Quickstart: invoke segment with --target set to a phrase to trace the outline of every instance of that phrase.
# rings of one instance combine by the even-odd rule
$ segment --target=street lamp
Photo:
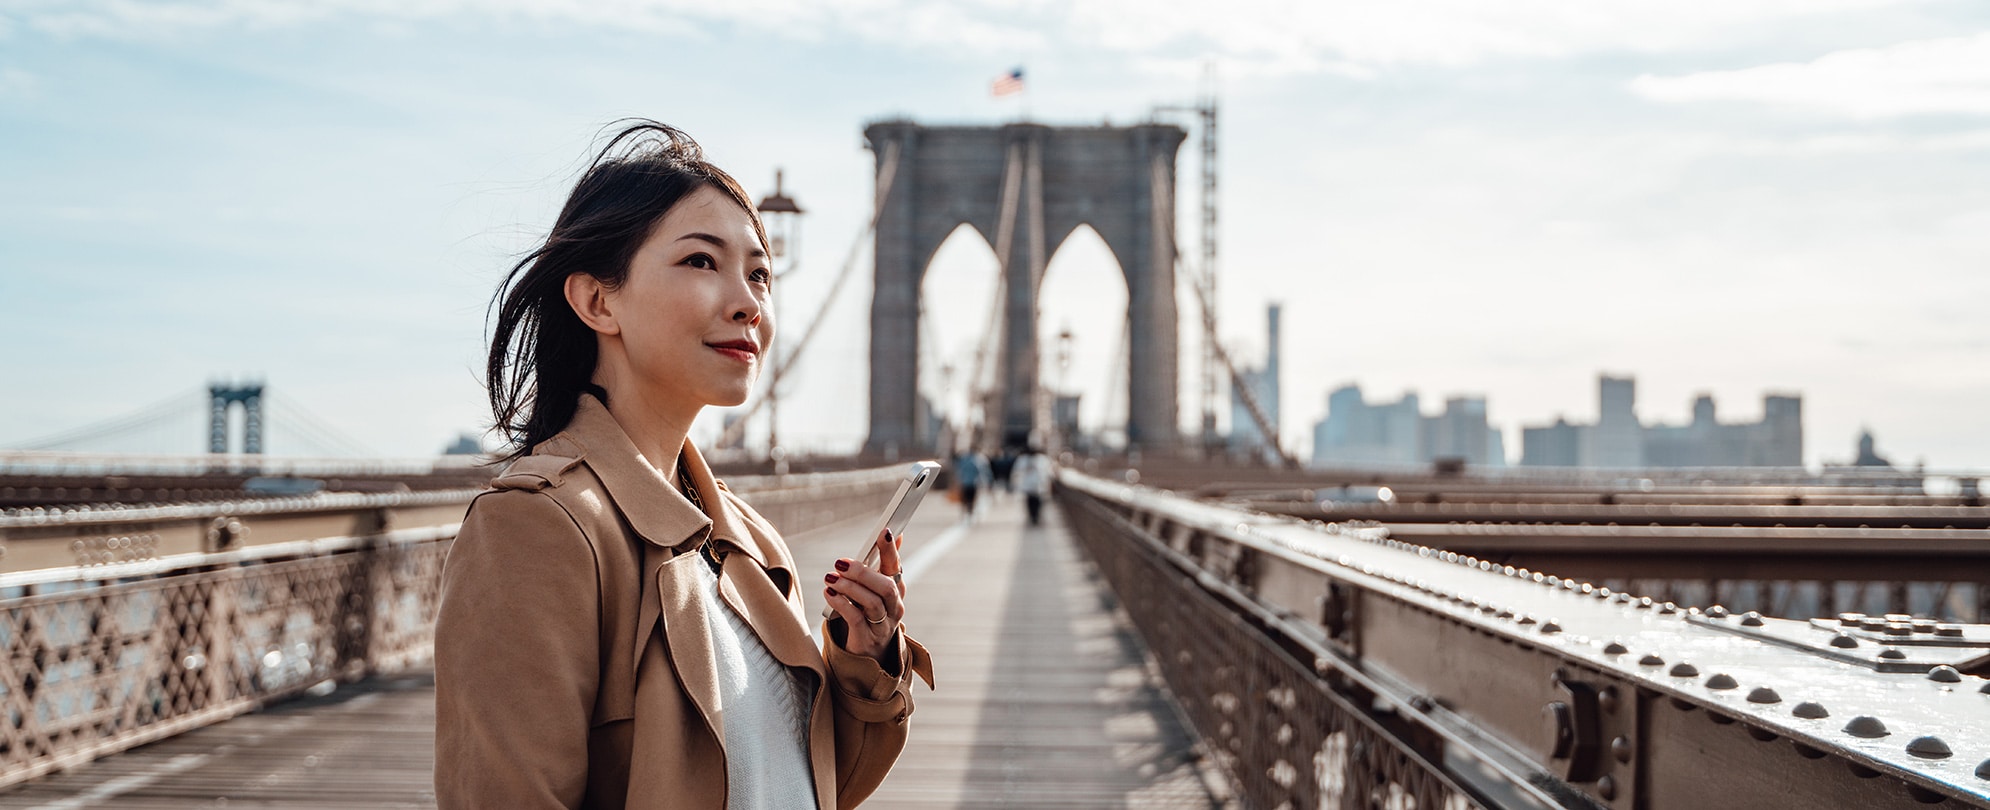
[[[797,268],[801,218],[805,210],[783,192],[783,170],[776,168],[776,189],[757,203],[757,207],[768,236],[771,268],[776,282],[772,289],[774,310],[779,311],[777,300],[782,280]],[[768,392],[769,430],[769,456],[777,466],[776,473],[785,472],[786,460],[778,439],[779,359],[777,333],[774,343],[767,348],[768,365],[776,376],[770,379]]]

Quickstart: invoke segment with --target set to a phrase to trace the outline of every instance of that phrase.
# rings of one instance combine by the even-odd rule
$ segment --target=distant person
[[[963,514],[970,519],[974,516],[979,489],[990,481],[992,477],[987,459],[983,454],[976,450],[970,450],[957,458],[956,471]]]
[[[1015,461],[1013,473],[1017,490],[1025,495],[1029,526],[1039,526],[1044,498],[1048,495],[1052,473],[1049,460],[1036,447],[1031,446]]]
[[[900,630],[905,613],[896,536],[877,536],[878,566],[843,557],[822,577],[832,617],[812,641],[801,597],[810,580],[773,526],[718,481],[686,434],[705,407],[736,407],[752,392],[774,335],[768,239],[754,207],[737,181],[706,160],[689,136],[664,124],[638,120],[617,133],[578,180],[545,240],[516,265],[498,292],[487,369],[488,394],[512,464],[470,506],[445,563],[435,637],[434,795],[440,808],[820,808],[853,807],[878,788],[906,743],[913,673],[932,678],[928,654]]]
[[[991,468],[996,486],[1002,492],[1006,494],[1013,493],[1012,482],[1012,475],[1016,456],[1012,449],[1005,447],[991,463]]]

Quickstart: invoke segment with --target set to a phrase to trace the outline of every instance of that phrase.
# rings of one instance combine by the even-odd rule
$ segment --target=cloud
[[[1249,74],[1360,73],[1363,68],[1421,65],[1461,66],[1498,58],[1546,58],[1625,50],[1658,52],[1693,47],[1789,19],[1928,3],[1924,0],[1617,0],[1603,5],[1591,0],[1403,0],[1357,3],[1286,0],[965,0],[848,0],[831,4],[797,0],[598,0],[426,0],[416,3],[388,0],[17,0],[12,16],[40,30],[64,36],[145,37],[216,26],[292,26],[341,17],[401,21],[466,16],[564,22],[620,28],[678,30],[704,22],[751,27],[795,39],[847,38],[922,47],[1011,53],[1049,47],[1086,48],[1141,57],[1164,73],[1180,67],[1170,60],[1214,56],[1241,64]]]
[[[1672,77],[1641,75],[1630,83],[1630,90],[1646,98],[1667,103],[1739,101],[1805,108],[1865,119],[1924,114],[1990,114],[1990,31],[1972,36],[1912,41],[1886,47],[1837,51],[1808,62],[1776,63],[1737,70],[1705,72]]]

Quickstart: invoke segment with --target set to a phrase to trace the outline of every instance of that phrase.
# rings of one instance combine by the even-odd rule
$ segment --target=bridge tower
[[[210,416],[209,453],[223,454],[228,452],[228,425],[229,413],[233,406],[240,404],[244,410],[242,452],[246,454],[261,454],[263,450],[262,384],[223,385],[225,384],[210,384]]]
[[[1037,339],[1038,294],[1049,257],[1080,224],[1091,225],[1114,255],[1127,283],[1130,343],[1128,442],[1147,452],[1175,450],[1178,440],[1178,348],[1175,270],[1175,159],[1187,133],[1177,125],[1153,123],[1124,127],[1056,127],[1027,123],[988,127],[932,127],[898,119],[871,124],[865,131],[885,193],[875,231],[875,291],[871,310],[870,421],[865,454],[890,456],[930,450],[935,437],[924,435],[918,407],[919,299],[924,273],[941,244],[958,225],[966,222],[988,241],[1002,265],[1000,333],[996,419],[1003,444],[1022,444],[1040,427],[1037,400],[1040,350]]]

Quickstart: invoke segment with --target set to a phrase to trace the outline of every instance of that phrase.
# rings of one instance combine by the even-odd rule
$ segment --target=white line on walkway
[[[102,800],[111,799],[146,786],[158,779],[197,767],[210,759],[210,754],[186,754],[177,756],[146,771],[109,780],[73,797],[41,805],[37,810],[70,810],[94,806]]]
[[[967,533],[971,525],[967,519],[963,519],[944,530],[931,541],[917,548],[903,560],[901,572],[903,581],[910,583],[916,579],[955,546]]]

